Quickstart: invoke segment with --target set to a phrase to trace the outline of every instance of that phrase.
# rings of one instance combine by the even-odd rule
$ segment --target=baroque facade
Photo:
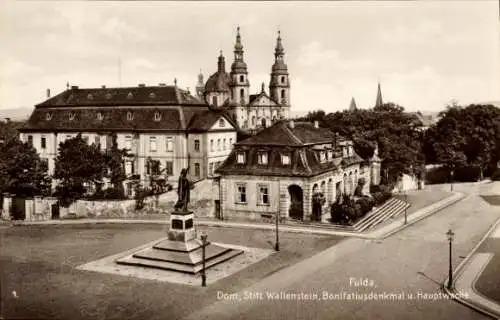
[[[291,105],[290,100],[290,79],[287,66],[284,58],[285,52],[279,30],[274,53],[274,63],[271,68],[268,94],[263,82],[260,93],[250,95],[250,83],[248,69],[244,57],[244,52],[239,28],[238,26],[234,50],[234,58],[230,72],[226,72],[225,59],[221,51],[218,61],[217,71],[208,78],[207,82],[203,85],[203,76],[199,74],[197,89],[197,95],[213,108],[226,109],[242,130],[254,132],[270,126],[277,121],[288,118]]]
[[[128,150],[130,156],[123,160],[127,177],[146,183],[155,176],[163,176],[167,180],[176,181],[181,169],[188,168],[191,180],[199,180],[210,176],[229,154],[236,139],[236,125],[230,117],[219,110],[212,110],[203,102],[186,91],[175,86],[146,86],[141,84],[137,87],[105,88],[96,88],[84,89],[74,86],[53,97],[37,105],[26,124],[20,130],[20,139],[33,145],[42,159],[47,162],[49,174],[54,174],[55,161],[60,143],[79,134],[90,144],[95,143],[104,151],[110,148],[112,143],[112,135],[116,135],[118,148]],[[151,161],[159,161],[160,167],[153,172],[150,165]]]
[[[322,214],[329,213],[329,207],[341,194],[352,195],[361,177],[365,180],[363,193],[368,194],[370,184],[378,184],[380,180],[380,160],[376,152],[368,162],[362,159],[354,151],[352,142],[324,128],[320,128],[317,124],[292,121],[281,121],[253,136],[237,143],[225,162],[217,171],[220,175],[218,200],[222,206],[220,216],[227,218],[258,219],[272,216],[278,214],[282,217],[303,220],[319,220]],[[315,196],[323,199],[320,207],[313,210]]]

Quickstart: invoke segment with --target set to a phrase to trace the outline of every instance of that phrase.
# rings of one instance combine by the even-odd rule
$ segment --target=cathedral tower
[[[290,105],[290,86],[289,75],[288,71],[287,66],[284,61],[284,56],[285,54],[280,34],[280,31],[278,31],[278,35],[277,42],[275,50],[275,61],[272,67],[271,78],[270,85],[269,86],[270,96],[274,101],[282,106],[281,117],[288,118],[289,111]]]
[[[200,73],[198,75],[198,82],[196,86],[196,93],[197,97],[201,100],[204,100],[204,89],[205,91],[204,77],[200,69]]]
[[[249,85],[247,66],[244,60],[243,56],[244,52],[242,43],[241,42],[240,29],[238,26],[237,30],[236,41],[234,48],[234,61],[231,66],[231,70],[230,75],[231,81],[230,85],[231,91],[231,95],[233,103],[243,106],[249,104],[249,91],[250,83]]]

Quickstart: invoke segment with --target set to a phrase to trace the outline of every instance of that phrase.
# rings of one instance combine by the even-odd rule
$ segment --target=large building
[[[79,134],[90,144],[95,143],[105,150],[111,147],[112,135],[116,133],[118,148],[128,149],[131,156],[125,159],[125,170],[128,177],[147,183],[153,176],[160,174],[170,180],[176,181],[181,169],[189,167],[189,174],[193,180],[203,179],[213,174],[214,169],[226,159],[236,141],[236,125],[230,117],[218,110],[212,110],[203,102],[186,91],[175,86],[146,86],[142,84],[137,87],[103,88],[82,89],[74,86],[53,97],[37,105],[24,127],[20,129],[20,140],[31,143],[48,165],[49,175],[54,173],[55,161],[60,143]],[[153,172],[149,163],[159,160],[160,172]]]
[[[256,94],[250,94],[250,79],[247,66],[244,57],[244,52],[239,28],[238,26],[234,51],[234,58],[229,74],[225,66],[225,58],[221,51],[218,61],[218,67],[216,72],[212,74],[204,85],[202,74],[198,78],[197,93],[199,97],[207,102],[211,107],[227,110],[242,130],[254,132],[270,126],[277,121],[283,119],[288,119],[291,105],[290,96],[290,79],[287,66],[284,58],[285,52],[279,31],[274,54],[274,63],[271,68],[269,84],[269,93],[266,92],[264,83],[262,83],[261,92]]]
[[[370,184],[379,184],[380,160],[375,152],[374,157],[367,162],[360,158],[354,150],[352,142],[333,133],[327,129],[319,127],[317,122],[312,124],[292,121],[281,121],[252,137],[237,143],[225,162],[217,171],[220,175],[218,200],[222,211],[219,215],[225,218],[258,219],[279,213],[281,217],[303,220],[317,220],[324,214],[329,213],[329,207],[341,194],[352,195],[361,177],[365,180],[363,193],[368,194]],[[319,207],[313,210],[315,197],[324,199]]]

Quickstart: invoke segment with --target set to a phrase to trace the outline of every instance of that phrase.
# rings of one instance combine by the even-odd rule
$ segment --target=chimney
[[[159,83],[159,87],[166,87],[166,84],[164,83]]]
[[[76,86],[71,86],[72,91],[73,90],[76,90],[80,87]]]
[[[294,129],[293,128],[295,127],[294,120],[290,120],[289,123],[290,128]]]
[[[316,119],[314,122],[314,126],[317,130],[319,127],[319,123]]]
[[[138,87],[143,88],[145,87],[145,84],[142,83],[138,85]]]
[[[102,85],[101,88],[104,89],[107,87],[104,85]]]
[[[50,88],[47,88],[46,90],[46,94],[47,98],[50,98],[51,95]]]

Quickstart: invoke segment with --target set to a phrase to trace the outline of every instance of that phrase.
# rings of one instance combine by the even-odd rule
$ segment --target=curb
[[[470,308],[475,310],[480,313],[490,317],[494,319],[500,319],[499,316],[492,313],[487,309],[478,304],[472,302],[461,298],[456,293],[455,286],[452,282],[452,288],[451,290],[447,287],[449,279],[445,279],[442,285],[442,289],[454,300]],[[480,246],[500,224],[500,217],[489,229],[486,233],[468,254],[460,263],[454,270],[454,279],[456,279],[463,273],[465,264],[467,263]],[[472,291],[475,289],[471,287]]]
[[[385,239],[393,235],[414,224],[435,214],[444,209],[462,200],[466,197],[463,193],[458,192],[454,192],[453,195],[442,200],[440,200],[444,202],[442,204],[438,205],[427,213],[420,216],[418,216],[414,219],[410,219],[412,215],[415,215],[418,211],[407,217],[408,219],[407,224],[399,225],[401,226],[394,228],[396,229],[391,230],[384,234],[377,236],[372,236],[373,238],[380,239]],[[432,203],[430,206],[424,207],[421,211],[429,207],[433,205]],[[370,233],[375,233],[378,231],[374,230]]]

